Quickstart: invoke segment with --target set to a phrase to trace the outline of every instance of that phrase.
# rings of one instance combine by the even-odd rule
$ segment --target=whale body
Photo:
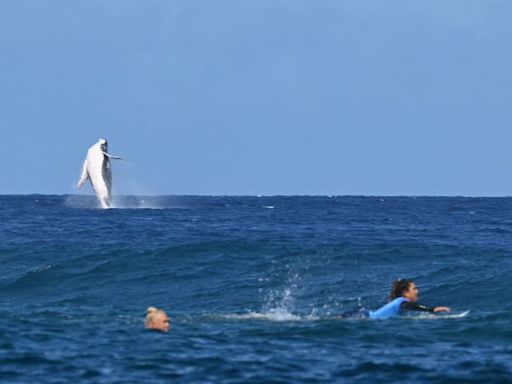
[[[106,139],[99,139],[99,141],[89,148],[86,158],[84,162],[80,179],[76,188],[80,189],[87,180],[89,179],[99,202],[102,208],[111,208],[111,200],[112,178],[110,159],[123,159],[122,157],[114,156],[108,154],[108,144]]]

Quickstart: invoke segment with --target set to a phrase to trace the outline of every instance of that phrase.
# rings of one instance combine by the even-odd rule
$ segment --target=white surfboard
[[[404,319],[421,320],[430,319],[428,320],[435,319],[454,319],[463,318],[467,316],[470,312],[470,310],[466,310],[466,311],[459,312],[437,313],[421,313],[417,315],[416,314],[412,316],[401,316],[400,318]]]
[[[470,310],[468,310],[458,313],[450,313],[437,315],[438,317],[445,318],[462,318],[467,316],[470,312]]]

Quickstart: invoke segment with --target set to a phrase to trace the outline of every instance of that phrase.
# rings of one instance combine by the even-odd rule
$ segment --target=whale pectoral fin
[[[126,161],[123,157],[115,156],[111,155],[106,152],[103,152],[104,155],[112,159],[118,159]]]
[[[86,161],[84,161],[84,162],[80,179],[78,182],[77,187],[77,189],[80,189],[87,180],[89,177],[88,171],[87,170]]]

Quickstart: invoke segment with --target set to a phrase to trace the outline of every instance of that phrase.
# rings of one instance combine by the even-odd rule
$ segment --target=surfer
[[[429,307],[416,302],[418,301],[419,290],[413,280],[406,279],[396,279],[393,283],[388,303],[374,311],[364,312],[349,312],[338,316],[341,318],[359,318],[382,319],[397,317],[409,311],[416,311],[436,313],[441,312],[449,312],[451,308],[443,306]]]
[[[146,329],[162,331],[163,332],[168,332],[170,326],[169,321],[167,314],[163,310],[152,307],[147,307],[147,313],[145,321],[145,327]]]
[[[446,312],[451,311],[449,307],[442,306],[430,307],[417,303],[419,293],[418,289],[413,281],[408,279],[399,279],[394,281],[392,287],[389,298],[389,302],[375,311],[369,311],[369,318],[374,319],[383,319],[392,317],[396,317],[407,311],[417,311],[437,313],[438,312]]]

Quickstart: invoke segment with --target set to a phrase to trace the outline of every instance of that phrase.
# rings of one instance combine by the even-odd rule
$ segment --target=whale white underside
[[[111,155],[102,150],[100,141],[94,145],[89,149],[83,165],[81,177],[78,183],[79,190],[89,178],[93,189],[102,208],[111,208],[111,200],[112,176],[110,158],[117,159],[123,159],[120,157]]]

